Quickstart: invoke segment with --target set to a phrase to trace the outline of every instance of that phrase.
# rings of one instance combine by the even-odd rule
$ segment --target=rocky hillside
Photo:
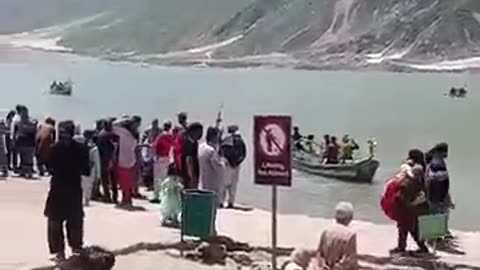
[[[183,0],[144,0],[128,1],[112,0],[101,5],[91,6],[81,12],[99,13],[104,12],[101,16],[79,27],[62,32],[62,44],[82,53],[171,64],[200,64],[229,66],[254,65],[269,65],[305,68],[355,68],[371,66],[392,67],[399,66],[403,63],[426,63],[480,56],[480,0],[254,0],[203,0],[199,1]],[[60,0],[44,0],[56,3]]]

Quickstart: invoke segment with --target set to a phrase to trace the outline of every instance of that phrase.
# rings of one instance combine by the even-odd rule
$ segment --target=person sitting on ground
[[[328,270],[332,269],[339,270],[358,270],[357,247],[357,240],[356,233],[348,228],[349,225],[353,219],[354,211],[352,204],[347,202],[340,202],[336,207],[335,214],[336,224],[322,233],[316,256],[312,261],[311,265],[313,270]]]
[[[163,225],[172,225],[176,226],[180,224],[181,206],[181,194],[183,187],[180,180],[177,176],[177,171],[173,162],[168,168],[168,177],[161,183],[160,190],[160,207],[163,221],[162,222]]]
[[[315,251],[301,248],[298,248],[294,250],[290,256],[289,260],[285,262],[283,266],[280,268],[283,270],[307,270],[313,257],[315,256]]]
[[[338,164],[339,162],[340,147],[337,142],[337,138],[334,136],[330,138],[332,139],[331,140],[327,147],[324,159],[324,163],[327,164]]]
[[[84,249],[80,254],[70,257],[69,259],[62,262],[58,265],[57,269],[62,270],[110,270],[114,268],[115,262],[115,255],[111,252],[97,246],[92,246]]]

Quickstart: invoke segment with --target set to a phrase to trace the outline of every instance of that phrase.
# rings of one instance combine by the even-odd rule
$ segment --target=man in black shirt
[[[112,132],[112,121],[105,121],[103,124],[103,130],[100,131],[97,137],[97,146],[99,150],[100,157],[101,163],[101,182],[103,194],[103,201],[111,203],[111,202],[116,203],[118,200],[118,195],[117,182],[115,177],[112,172],[113,172],[113,163],[116,149],[115,144],[118,143],[118,136]],[[95,188],[95,195],[99,195],[99,188]]]
[[[65,250],[63,226],[66,224],[67,236],[69,245],[74,253],[80,252],[83,244],[83,219],[84,215],[82,201],[81,175],[89,171],[89,151],[86,145],[78,143],[73,139],[75,127],[73,121],[66,121],[59,124],[59,141],[51,147],[47,160],[47,167],[51,175],[50,188],[45,207],[44,214],[48,220],[48,241],[50,253],[56,256],[55,260],[61,260],[65,259]]]
[[[182,146],[181,175],[183,183],[185,189],[197,189],[199,182],[199,172],[198,149],[198,141],[202,138],[203,134],[203,125],[197,122],[189,125],[185,133]]]
[[[28,178],[32,178],[33,170],[35,149],[36,145],[37,123],[33,121],[29,116],[28,108],[22,107],[19,111],[20,120],[14,124],[14,132],[15,146],[18,153],[20,157],[20,168],[19,172],[20,176]]]

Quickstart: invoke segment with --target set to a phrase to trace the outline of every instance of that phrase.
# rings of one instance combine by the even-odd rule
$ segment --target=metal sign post
[[[277,185],[273,183],[272,188],[272,210],[271,208],[272,214],[271,212],[272,218],[272,225],[271,223],[272,229],[272,233],[271,237],[272,243],[272,268],[273,270],[277,270],[277,240]]]
[[[272,233],[271,237],[272,245],[272,269],[277,270],[277,186],[291,186],[291,141],[290,137],[291,131],[291,116],[254,116],[254,141],[255,153],[254,157],[255,169],[255,184],[264,185],[270,185],[272,189],[272,224]]]

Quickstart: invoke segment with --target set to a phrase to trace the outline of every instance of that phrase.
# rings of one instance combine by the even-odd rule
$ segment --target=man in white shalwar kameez
[[[201,188],[215,193],[217,197],[217,203],[219,207],[222,203],[220,197],[223,192],[224,184],[224,171],[225,165],[223,159],[220,155],[218,151],[219,130],[215,128],[211,127],[207,129],[206,142],[200,144],[198,152],[199,160],[200,178]]]

